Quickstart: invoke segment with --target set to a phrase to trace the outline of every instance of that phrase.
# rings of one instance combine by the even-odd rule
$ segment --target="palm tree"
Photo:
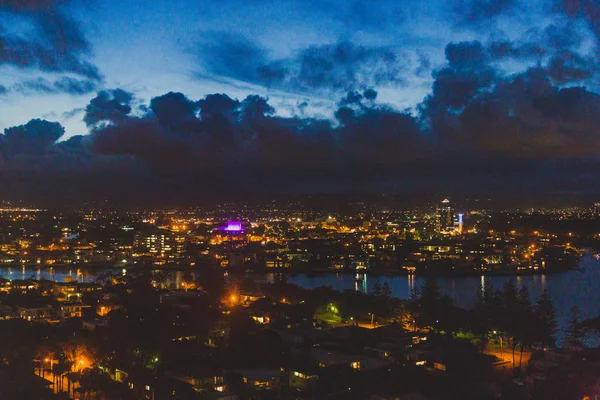
[[[57,364],[53,365],[52,369],[53,373],[53,378],[55,381],[56,389],[57,393],[63,391],[63,375],[71,370],[71,367],[67,361],[61,359]]]

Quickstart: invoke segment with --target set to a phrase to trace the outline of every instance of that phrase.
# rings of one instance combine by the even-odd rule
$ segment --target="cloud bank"
[[[600,101],[597,69],[600,9],[595,1],[577,0],[547,2],[543,10],[550,23],[512,37],[495,28],[488,36],[480,34],[487,27],[501,26],[503,17],[522,14],[525,2],[476,0],[462,3],[451,9],[460,31],[479,40],[454,40],[445,45],[442,62],[433,63],[429,56],[407,47],[345,37],[319,44],[300,45],[283,56],[275,56],[257,40],[229,31],[204,31],[195,43],[193,78],[240,83],[305,98],[285,114],[275,102],[263,94],[236,96],[220,92],[200,96],[174,91],[143,100],[124,88],[103,88],[100,71],[88,61],[91,47],[75,21],[64,10],[64,1],[0,1],[0,11],[29,20],[37,35],[23,37],[0,28],[0,65],[9,65],[23,70],[36,69],[57,75],[0,86],[0,95],[7,92],[93,94],[87,104],[62,115],[66,118],[81,117],[88,132],[60,142],[65,130],[59,123],[37,119],[6,129],[0,137],[0,182],[16,197],[61,201],[79,201],[107,196],[114,201],[192,201],[199,198],[252,196],[256,194],[299,193],[358,190],[416,192],[489,190],[503,192],[530,190],[544,193],[594,186],[598,183],[600,140]],[[401,95],[427,74],[432,85],[426,96],[412,109],[398,109],[381,100],[386,90]],[[330,118],[310,116],[307,112],[321,95],[334,103]],[[345,18],[346,24],[368,28],[377,15],[365,12],[362,19]]]
[[[85,94],[95,91],[103,76],[96,66],[88,60],[92,50],[91,45],[84,35],[77,21],[73,19],[65,8],[68,2],[59,0],[1,0],[0,5],[0,67],[9,66],[20,70],[33,71],[63,76],[51,82],[43,78],[16,83],[12,87],[2,86],[5,92],[11,90],[27,94],[32,92],[53,93]],[[2,21],[14,18],[27,23],[30,28],[24,32],[18,32]]]

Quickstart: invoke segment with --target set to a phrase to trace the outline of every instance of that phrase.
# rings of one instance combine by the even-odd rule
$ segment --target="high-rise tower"
[[[454,230],[454,209],[449,199],[444,199],[438,206],[436,216],[437,227],[437,231],[441,233],[446,233],[450,232]]]

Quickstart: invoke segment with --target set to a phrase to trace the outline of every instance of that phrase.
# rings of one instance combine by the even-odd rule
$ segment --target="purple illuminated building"
[[[231,233],[239,233],[244,231],[244,228],[241,222],[237,222],[229,221],[226,226],[218,228],[220,230]]]

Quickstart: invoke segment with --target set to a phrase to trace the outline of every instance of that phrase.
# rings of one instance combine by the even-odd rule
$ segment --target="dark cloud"
[[[357,88],[376,86],[393,85],[397,86],[405,83],[409,61],[406,55],[389,47],[360,45],[345,41],[323,45],[314,45],[298,51],[294,55],[284,59],[274,59],[269,56],[268,52],[256,44],[243,37],[220,32],[205,33],[199,45],[199,60],[204,73],[216,78],[227,78],[268,87],[306,92],[317,90],[336,91],[345,91]]]
[[[231,98],[225,94],[208,94],[205,98],[198,101],[197,103],[201,110],[201,116],[203,120],[213,117],[217,115],[227,115],[231,113],[236,109],[240,102]]]
[[[378,94],[377,91],[371,88],[367,88],[364,92],[363,95],[365,98],[365,99],[373,101],[376,99]]]
[[[97,85],[95,81],[89,80],[84,80],[67,77],[63,77],[54,82],[54,86],[58,91],[74,95],[81,95],[93,92],[93,91],[97,90]]]
[[[449,64],[433,73],[434,80],[432,93],[425,102],[428,102],[427,113],[441,108],[444,113],[448,110],[458,110],[468,105],[469,101],[479,92],[488,88],[495,82],[497,72],[488,64],[488,58],[481,43],[477,42],[450,43],[446,48],[446,57]]]
[[[429,74],[431,70],[431,61],[429,57],[428,57],[424,54],[420,52],[417,53],[418,64],[415,70],[415,75],[418,76],[422,76],[426,74]]]
[[[573,23],[568,23],[562,26],[551,24],[544,28],[541,33],[532,39],[545,44],[552,49],[557,50],[571,49],[580,46],[583,39],[581,34]]]
[[[133,156],[161,176],[185,176],[202,181],[218,178],[231,184],[247,185],[250,181],[260,186],[278,184],[286,187],[300,181],[305,181],[318,174],[319,180],[352,179],[348,174],[365,175],[368,170],[388,176],[397,169],[397,157],[402,156],[412,160],[427,151],[416,152],[422,141],[417,121],[413,116],[373,103],[377,93],[370,88],[362,93],[348,93],[340,103],[349,106],[348,118],[339,117],[339,126],[334,128],[329,121],[306,118],[284,118],[275,115],[275,110],[264,97],[252,95],[241,101],[234,100],[225,95],[210,95],[194,103],[181,94],[171,93],[151,100],[153,113],[140,117],[126,117],[120,121],[95,131],[92,137],[92,149],[96,154]],[[158,109],[164,107],[169,110],[167,124]],[[340,105],[339,115],[344,114],[345,106]],[[201,109],[197,114],[194,104]],[[196,128],[192,131],[188,130],[189,125]]]
[[[36,78],[38,79],[26,80],[13,85],[13,89],[18,92],[25,94],[29,94],[37,92],[44,93],[54,93],[55,91],[52,83],[46,79],[42,78]]]
[[[361,92],[355,91],[349,91],[344,98],[341,99],[338,104],[343,107],[348,106],[356,106],[363,107],[363,100],[369,101],[373,101],[377,98],[378,92],[372,88],[368,88]]]
[[[309,88],[329,88],[346,90],[368,86],[376,86],[392,84],[398,85],[404,83],[404,77],[406,62],[396,51],[387,47],[370,47],[354,44],[350,42],[341,42],[330,45],[312,46],[300,52],[292,63],[291,70],[295,66],[295,70],[287,79],[295,86]]]
[[[572,22],[568,22],[561,25],[550,24],[544,28],[535,28],[527,31],[517,39],[513,39],[493,37],[484,44],[478,41],[451,43],[447,45],[445,51],[446,59],[451,67],[459,67],[464,64],[470,67],[497,62],[496,66],[503,65],[500,63],[515,61],[529,65],[533,63],[540,65],[559,53],[565,54],[567,51],[576,56],[582,43],[582,35]]]
[[[84,108],[76,108],[71,110],[63,112],[60,117],[64,120],[70,119],[73,118],[79,114],[84,112],[85,111]]]
[[[136,192],[130,199],[166,201],[186,197],[194,200],[199,193],[237,195],[288,191],[335,191],[358,187],[371,188],[411,188],[415,190],[467,182],[478,182],[479,187],[493,183],[504,187],[527,176],[546,182],[554,182],[547,171],[567,173],[563,167],[548,167],[595,156],[600,148],[600,97],[582,88],[558,88],[542,67],[511,76],[489,75],[489,61],[482,60],[478,45],[473,42],[449,46],[447,65],[437,72],[433,93],[421,107],[419,116],[378,103],[376,90],[350,91],[339,100],[334,122],[323,119],[279,116],[266,97],[252,95],[240,101],[223,94],[213,94],[196,101],[172,92],[152,99],[147,114],[135,116],[131,114],[132,95],[122,90],[101,91],[84,111],[93,133],[55,143],[64,131],[60,124],[34,120],[25,125],[8,129],[0,142],[2,152],[0,182],[20,193],[33,194],[33,185],[59,184],[62,194],[76,200],[93,195],[124,199],[124,193]],[[464,81],[469,73],[476,89],[465,88]],[[453,90],[463,94],[455,97],[446,93]]]
[[[12,1],[2,0],[0,4],[0,12],[6,12],[28,21],[36,28],[35,34],[24,37],[13,35],[10,29],[0,27],[0,65],[5,64],[20,68],[37,68],[44,72],[59,73],[71,73],[96,82],[101,80],[101,75],[96,66],[87,60],[91,50],[91,46],[83,34],[78,23],[68,15],[62,6],[68,2],[64,1]]]
[[[214,31],[203,33],[199,45],[198,54],[202,67],[207,73],[221,77],[230,78],[250,83],[263,83],[265,71],[264,73],[263,69],[267,68],[268,61],[266,51],[253,42],[242,36],[229,33]]]
[[[476,41],[471,41],[469,42],[449,43],[445,49],[445,53],[446,59],[449,65],[454,68],[476,68],[486,63],[487,59],[484,48],[480,42]]]
[[[59,78],[53,82],[41,77],[36,79],[23,81],[13,85],[13,89],[17,92],[25,94],[40,93],[54,94],[59,93],[65,93],[73,95],[83,95],[95,91],[97,87],[96,82],[89,80],[84,80],[67,77]]]
[[[23,12],[28,11],[36,11],[41,10],[50,9],[67,2],[63,0],[0,0],[0,8],[8,10]]]
[[[595,63],[577,50],[583,41],[570,22],[562,24],[528,32],[516,40],[498,39],[449,43],[445,49],[445,62],[432,72],[432,90],[416,110],[398,110],[381,103],[377,90],[380,86],[401,86],[406,73],[430,69],[430,60],[417,57],[417,66],[407,63],[403,55],[387,47],[361,46],[346,41],[302,49],[286,59],[274,59],[268,52],[244,38],[221,33],[207,33],[200,47],[203,70],[210,76],[303,93],[326,93],[337,100],[332,119],[307,117],[306,110],[316,105],[311,101],[299,101],[284,118],[264,96],[252,95],[238,100],[220,92],[196,100],[178,92],[169,92],[141,105],[132,93],[119,89],[99,91],[84,109],[75,109],[61,117],[70,118],[81,113],[91,133],[55,143],[64,131],[59,124],[34,120],[23,126],[10,128],[0,140],[1,157],[0,182],[16,189],[25,182],[55,182],[59,175],[70,196],[97,194],[102,190],[113,195],[122,189],[140,198],[157,198],[216,193],[241,196],[252,193],[271,193],[296,190],[345,190],[349,188],[429,188],[452,184],[507,187],[519,181],[551,186],[560,177],[582,173],[574,159],[588,163],[587,172],[600,172],[600,96],[576,85],[594,81],[597,75]],[[93,89],[84,85],[89,79],[83,77],[23,82],[31,90],[51,92],[57,90],[79,94]],[[482,15],[493,19],[497,8],[488,8]],[[526,71],[514,73],[516,65],[528,65]],[[85,46],[74,42],[68,48]]]
[[[217,148],[231,148],[234,144],[235,139],[234,118],[236,118],[236,111],[239,106],[239,101],[235,100],[224,94],[210,94],[197,102],[200,109],[200,117],[202,121],[204,130],[210,139],[213,146]]]
[[[0,148],[4,154],[17,155],[21,154],[40,155],[46,152],[64,133],[64,128],[58,123],[38,119],[34,119],[24,125],[8,128],[4,130],[4,135],[0,137]]]
[[[574,81],[583,81],[591,77],[597,72],[595,60],[583,57],[573,52],[565,50],[554,55],[549,61],[547,69],[549,74],[553,81],[559,84],[562,84]]]
[[[584,79],[590,76],[590,67],[587,61],[572,53],[559,53],[556,58],[551,59],[547,67],[538,67],[510,76],[505,76],[495,71],[490,65],[493,58],[486,57],[482,46],[473,42],[448,45],[446,53],[449,65],[434,73],[433,93],[427,98],[421,108],[422,114],[433,134],[440,138],[447,148],[467,148],[475,154],[488,154],[491,159],[543,159],[593,156],[600,150],[600,121],[596,115],[599,111],[599,96],[582,88],[560,88],[552,84]]]
[[[152,117],[144,118],[134,118],[126,119],[115,125],[109,125],[95,132],[92,137],[92,150],[96,153],[104,155],[131,155],[145,163],[153,166],[158,165],[170,170],[172,166],[180,167],[189,148],[183,138],[177,137],[162,129],[156,119]],[[173,154],[178,158],[169,158]],[[176,165],[170,163],[177,161]],[[164,171],[156,169],[159,173]]]
[[[6,87],[2,85],[0,85],[0,95],[3,95],[8,93],[9,89]]]
[[[198,106],[196,102],[190,101],[183,93],[177,93],[171,92],[152,99],[150,103],[150,108],[159,121],[161,125],[167,129],[178,131],[192,129],[194,128]]]
[[[132,109],[131,103],[134,97],[132,93],[127,92],[121,89],[115,89],[113,90],[105,90],[98,93],[96,97],[92,99],[85,109],[84,121],[88,127],[98,127],[106,124],[117,123],[125,119],[131,113]]]
[[[519,5],[519,0],[467,0],[459,2],[456,7],[457,12],[460,17],[461,24],[477,26],[483,23],[487,23],[495,18],[509,13]]]
[[[600,3],[595,0],[556,0],[556,9],[562,13],[573,19],[583,19],[588,23],[590,28],[595,35],[597,39],[600,39]]]
[[[496,60],[501,60],[511,58],[521,60],[526,60],[530,59],[535,60],[540,60],[548,53],[546,48],[535,43],[526,43],[520,44],[507,40],[502,40],[500,41],[494,41],[488,45],[488,52],[491,57]]]

